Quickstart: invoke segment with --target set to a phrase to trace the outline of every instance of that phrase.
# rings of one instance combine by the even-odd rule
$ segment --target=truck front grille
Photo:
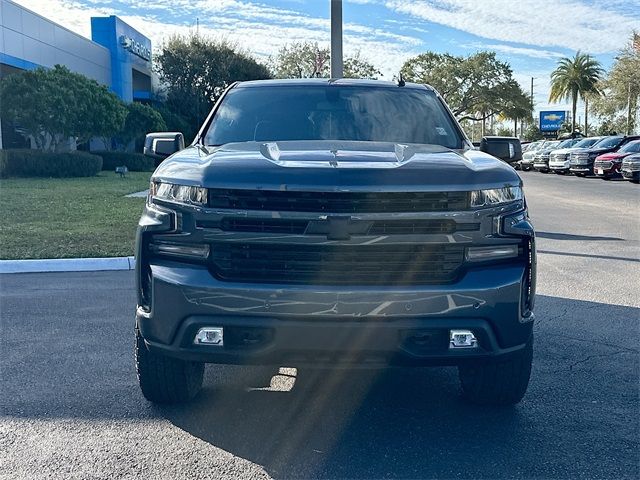
[[[557,153],[555,154],[551,154],[550,157],[550,162],[556,162],[560,163],[566,161],[568,157],[568,154]]]
[[[613,167],[613,163],[612,161],[602,160],[598,160],[600,161],[596,161],[594,167],[596,168],[605,169],[607,170],[612,168]]]
[[[438,219],[428,220],[418,219],[416,220],[397,220],[351,221],[357,223],[365,224],[361,231],[360,235],[399,235],[450,234],[460,231],[478,231],[481,225],[477,222],[459,223],[450,219]],[[312,221],[304,219],[223,218],[220,222],[197,221],[197,228],[218,228],[224,231],[233,232],[288,234],[305,234],[309,225]]]
[[[622,169],[627,171],[634,172],[640,171],[640,161],[636,160],[631,160],[633,161],[624,161],[622,164]]]
[[[464,260],[464,247],[457,245],[303,245],[288,244],[283,245],[248,243],[217,243],[212,245],[212,272],[218,278],[225,281],[268,283],[353,285],[377,284],[382,285],[439,284],[450,282],[454,280]]]
[[[589,154],[587,153],[580,153],[576,154],[571,154],[570,159],[571,166],[572,165],[577,165],[588,164],[589,162]]]
[[[455,211],[469,209],[469,192],[312,192],[257,190],[225,189],[210,189],[208,193],[210,207],[214,208],[247,210],[346,213],[408,212]]]

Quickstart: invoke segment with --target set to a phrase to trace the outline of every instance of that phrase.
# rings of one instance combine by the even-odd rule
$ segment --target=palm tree
[[[598,88],[598,83],[601,79],[604,72],[599,62],[589,54],[585,54],[578,51],[574,58],[562,58],[558,63],[557,67],[551,74],[551,90],[549,100],[551,102],[556,102],[564,99],[572,101],[572,132],[575,131],[576,123],[576,112],[578,97],[585,99],[585,127],[587,124],[587,108],[588,103],[586,95],[600,92]]]

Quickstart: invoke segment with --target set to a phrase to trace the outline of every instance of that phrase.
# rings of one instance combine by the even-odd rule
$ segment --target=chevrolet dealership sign
[[[566,111],[544,111],[540,113],[540,131],[545,132],[558,131],[566,119]]]
[[[123,35],[120,38],[120,42],[123,48],[127,50],[133,54],[149,62],[151,58],[151,50],[139,42],[127,36]]]

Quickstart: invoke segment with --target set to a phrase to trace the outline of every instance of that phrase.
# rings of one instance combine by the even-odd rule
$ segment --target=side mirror
[[[146,135],[143,154],[157,160],[162,160],[173,154],[185,148],[184,139],[183,134],[178,132],[159,132],[155,133],[150,133]]]
[[[483,137],[480,146],[480,150],[504,161],[508,163],[513,163],[522,159],[522,147],[519,139],[514,137]]]

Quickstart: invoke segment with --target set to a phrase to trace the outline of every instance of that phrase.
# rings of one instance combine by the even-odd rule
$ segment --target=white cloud
[[[482,50],[490,50],[511,55],[517,55],[543,59],[557,59],[567,56],[561,53],[543,49],[528,48],[522,47],[516,47],[503,44],[488,44],[477,42],[476,43],[466,44],[460,46]]]
[[[135,0],[120,0],[119,5],[126,4],[127,11],[141,14],[126,14],[114,1],[109,8],[100,7],[100,0],[84,0],[81,4],[76,0],[14,0],[52,20],[90,39],[90,16],[116,15],[151,39],[155,50],[171,35],[195,32],[195,20],[199,17],[199,33],[229,40],[263,60],[276,53],[285,44],[296,41],[309,41],[328,45],[330,40],[330,24],[328,18],[311,16],[295,10],[239,0],[155,0],[145,3]],[[411,56],[416,55],[422,40],[407,33],[396,33],[382,27],[373,27],[348,21],[343,27],[345,54],[349,55],[359,51],[362,57],[372,62],[382,71],[384,78],[389,79],[398,72],[403,62]],[[171,13],[176,20],[170,24],[166,19],[171,18]],[[189,17],[189,24],[183,21]]]
[[[588,4],[575,0],[482,0],[415,0],[410,2],[401,0],[386,0],[387,7],[399,13],[421,18],[426,21],[454,28],[488,39],[546,47],[554,46],[596,53],[606,53],[618,50],[626,43],[632,30],[640,25],[640,2],[636,0],[628,0],[624,2],[598,2]]]

